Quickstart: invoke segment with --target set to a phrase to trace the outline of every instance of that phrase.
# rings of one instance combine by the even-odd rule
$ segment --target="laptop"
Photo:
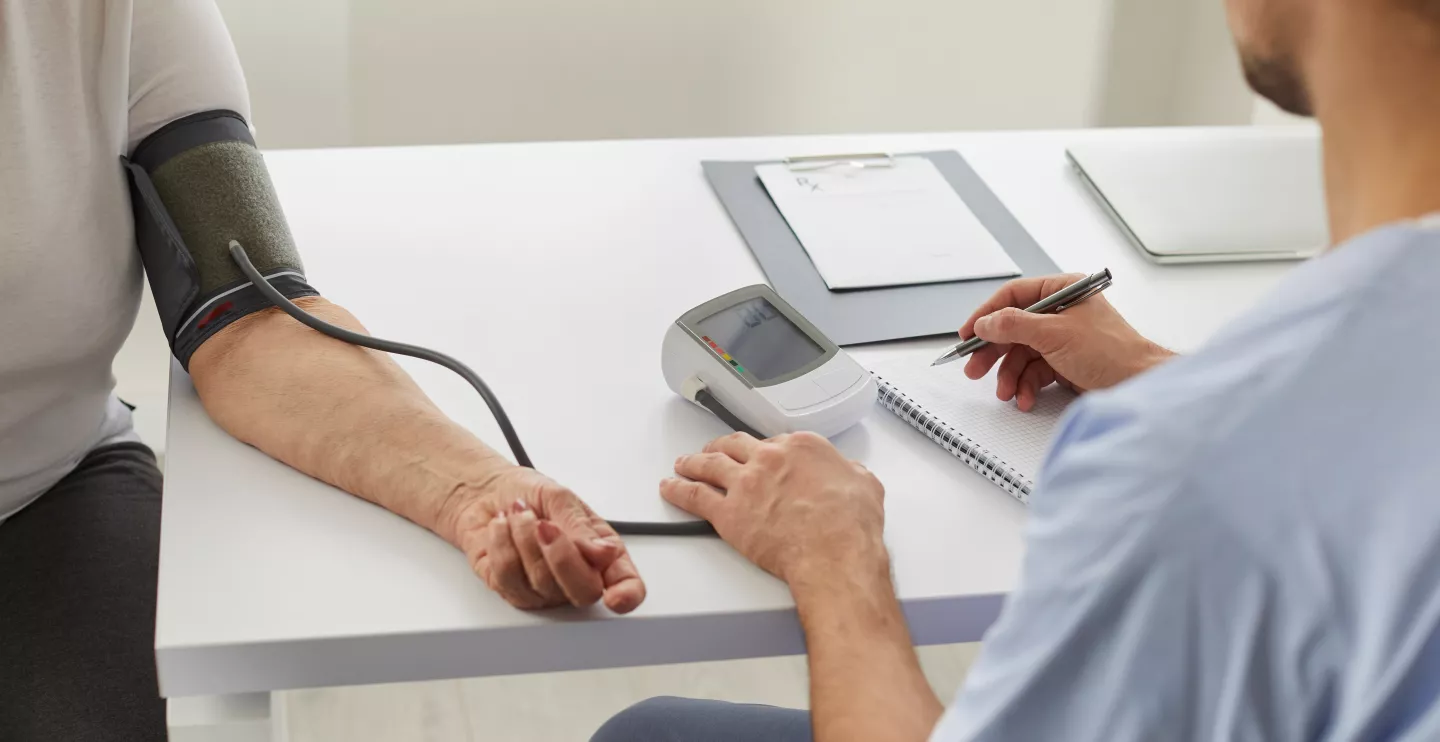
[[[1329,243],[1318,136],[1311,129],[1273,130],[1239,128],[1228,130],[1158,132],[1140,141],[1100,141],[1071,145],[1066,154],[1088,189],[1142,255],[1160,264],[1254,261],[1301,260],[1321,252]]]

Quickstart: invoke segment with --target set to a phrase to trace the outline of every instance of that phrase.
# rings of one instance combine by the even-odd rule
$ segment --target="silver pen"
[[[1113,283],[1110,271],[1105,269],[1073,284],[1029,307],[1024,311],[1040,314],[1058,313],[1102,292]],[[934,362],[932,366],[942,365],[964,358],[989,344],[977,336],[964,341],[954,346]]]

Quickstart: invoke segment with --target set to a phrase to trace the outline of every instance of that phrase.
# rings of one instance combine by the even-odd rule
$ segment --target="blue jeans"
[[[768,706],[666,697],[657,697],[634,705],[612,718],[592,737],[591,742],[812,742],[809,712]]]

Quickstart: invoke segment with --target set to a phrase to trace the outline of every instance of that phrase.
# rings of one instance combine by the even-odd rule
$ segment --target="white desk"
[[[632,520],[680,517],[659,500],[656,489],[675,457],[726,431],[721,423],[670,394],[660,377],[659,344],[667,324],[694,304],[764,277],[699,171],[702,159],[756,159],[811,153],[958,149],[1064,270],[1089,272],[1110,266],[1117,278],[1109,297],[1143,333],[1180,350],[1194,347],[1268,288],[1288,265],[1152,267],[1129,248],[1067,168],[1062,148],[1076,139],[1149,136],[1144,131],[1099,131],[661,141],[275,152],[267,157],[312,281],[324,294],[355,312],[374,334],[446,350],[473,365],[498,392],[539,468],[580,492],[603,516]],[[471,574],[459,552],[416,526],[280,465],[229,438],[206,417],[185,373],[172,378],[156,648],[162,692],[171,699],[325,686],[738,658],[803,652],[802,638],[786,589],[712,538],[630,538],[629,547],[650,591],[646,603],[631,616],[615,617],[602,610],[526,613],[511,609]],[[888,529],[899,593],[917,643],[975,641],[988,628],[1019,571],[1023,507],[879,408],[868,421],[835,441],[868,466],[888,485]],[[400,359],[443,409],[493,444],[504,444],[488,413],[471,389],[442,368]],[[860,361],[944,344],[934,340],[857,348]]]

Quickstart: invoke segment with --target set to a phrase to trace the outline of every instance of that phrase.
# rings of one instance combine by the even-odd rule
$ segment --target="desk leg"
[[[276,692],[197,697],[172,698],[167,700],[167,722],[170,742],[287,742],[288,736],[285,721],[283,694]]]

